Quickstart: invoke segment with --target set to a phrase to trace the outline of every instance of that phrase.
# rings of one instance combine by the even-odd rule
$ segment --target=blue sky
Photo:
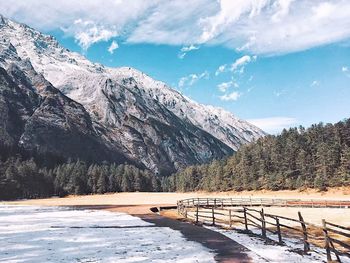
[[[327,1],[288,0],[228,1],[194,0],[190,2],[181,0],[169,1],[131,1],[131,3],[122,0],[98,1],[87,0],[82,7],[78,1],[61,1],[54,5],[41,0],[15,1],[11,4],[5,4],[0,7],[1,14],[28,24],[46,33],[54,35],[62,45],[74,51],[84,54],[88,59],[111,67],[126,66],[134,67],[157,79],[165,82],[189,97],[199,102],[222,107],[272,133],[280,132],[282,128],[300,125],[308,126],[320,122],[335,122],[349,117],[350,102],[350,2],[341,0]],[[39,16],[36,10],[42,8]]]

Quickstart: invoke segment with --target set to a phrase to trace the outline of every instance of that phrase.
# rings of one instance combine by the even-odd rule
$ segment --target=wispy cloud
[[[225,72],[229,71],[234,73],[238,73],[242,74],[244,71],[245,66],[249,63],[256,60],[257,58],[257,56],[253,56],[245,55],[237,59],[229,66],[226,64],[219,66],[215,73],[216,77],[217,76],[222,73]]]
[[[209,72],[207,71],[205,71],[199,74],[191,74],[187,76],[180,78],[179,82],[178,83],[178,87],[181,88],[187,86],[191,86],[195,84],[195,83],[201,79],[209,79]]]
[[[243,72],[244,68],[244,66],[252,61],[255,61],[257,57],[255,56],[252,57],[248,55],[246,55],[237,59],[231,66],[230,71],[234,72],[238,71]]]
[[[237,88],[240,86],[237,83],[232,80],[233,81],[223,82],[221,83],[217,85],[217,86],[219,90],[219,91],[224,92],[226,92],[229,88],[233,87]]]
[[[277,97],[279,97],[283,95],[283,93],[284,95],[286,91],[284,90],[276,90],[278,91],[274,91],[273,94]]]
[[[187,53],[194,50],[198,50],[199,48],[199,46],[191,45],[187,46],[182,47],[178,55],[179,58],[182,59],[186,56]]]
[[[320,86],[320,81],[316,80],[313,80],[311,84],[310,83],[310,87],[316,87]]]
[[[222,73],[225,72],[227,66],[225,63],[224,65],[220,65],[216,71],[215,74],[215,76],[217,76]]]
[[[293,127],[297,125],[298,121],[296,118],[288,117],[271,117],[267,118],[251,119],[247,121],[255,125],[265,131],[271,134],[275,134],[280,133],[283,129]]]
[[[221,96],[219,96],[220,100],[225,101],[234,101],[238,100],[238,99],[241,95],[242,94],[236,91],[233,92],[229,93],[230,94],[225,94]]]
[[[41,30],[56,30],[63,27],[67,35],[75,37],[78,43],[85,49],[99,41],[107,41],[119,34],[126,42],[180,45],[223,45],[229,48],[255,54],[267,54],[271,55],[299,51],[327,44],[335,43],[350,39],[350,1],[342,0],[312,0],[247,0],[243,1],[221,0],[194,0],[190,1],[180,0],[167,1],[153,0],[148,1],[140,0],[127,1],[123,0],[85,0],[83,5],[78,1],[64,0],[58,1],[36,0],[13,0],[1,2],[0,13],[9,17],[28,24]],[[37,16],[37,10],[42,11]],[[80,19],[80,23],[73,22]]]
[[[107,41],[113,37],[118,35],[117,31],[113,27],[107,28],[103,25],[99,25],[92,21],[85,21],[81,19],[77,19],[79,20],[75,20],[72,26],[68,28],[62,28],[65,33],[71,32],[75,37],[77,43],[86,51],[92,44],[102,41]]]
[[[343,66],[341,69],[342,72],[348,77],[350,77],[350,71],[348,67],[347,66]]]
[[[117,42],[113,40],[111,44],[108,49],[108,52],[111,54],[113,54],[115,50],[119,48],[119,46]]]

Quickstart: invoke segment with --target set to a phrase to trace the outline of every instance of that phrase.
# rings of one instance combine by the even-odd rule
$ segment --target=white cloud
[[[68,28],[61,28],[66,33],[70,33],[74,35],[77,42],[85,51],[93,44],[102,41],[107,41],[113,37],[117,36],[118,34],[116,30],[112,27],[106,29],[104,25],[99,25],[92,21],[86,21],[79,19],[74,21],[74,23]]]
[[[209,72],[207,71],[205,71],[199,74],[191,74],[185,77],[180,78],[179,82],[178,83],[178,87],[181,88],[185,86],[191,86],[195,84],[195,83],[201,79],[209,79]]]
[[[347,66],[343,66],[341,69],[341,70],[345,75],[346,76],[350,78],[350,71],[348,67]]]
[[[242,95],[238,92],[236,91],[233,92],[228,94],[225,94],[219,97],[221,99],[219,100],[226,101],[234,101],[238,100],[238,98]]]
[[[115,50],[119,48],[119,46],[117,42],[116,41],[112,41],[111,45],[109,46],[108,51],[110,54],[113,54]]]
[[[226,69],[227,64],[226,66],[226,64],[224,65],[219,66],[215,73],[215,76],[217,76],[221,73],[223,73]]]
[[[242,73],[244,69],[244,66],[252,61],[255,61],[257,57],[255,56],[252,57],[248,55],[246,55],[237,59],[231,66],[230,71],[234,72],[238,71]]]
[[[273,94],[277,97],[278,97],[282,96],[285,92],[285,90],[280,90],[278,91],[274,91]]]
[[[321,83],[317,80],[313,80],[311,84],[310,83],[310,87],[318,87],[320,84]]]
[[[225,92],[231,87],[239,88],[238,87],[240,86],[232,80],[233,81],[225,82],[221,83],[217,85],[218,89],[220,90],[218,91]]]
[[[247,121],[251,123],[265,131],[269,133],[274,134],[280,133],[283,129],[293,127],[297,125],[298,121],[297,119],[289,117],[270,117],[268,118],[253,119],[247,120]]]
[[[187,53],[194,50],[198,50],[199,48],[199,46],[191,45],[187,46],[182,47],[178,55],[179,58],[182,59],[186,56]]]
[[[345,41],[350,38],[350,1],[344,0],[317,0],[313,1],[307,0],[212,0],[175,0],[171,1],[151,0],[147,1],[141,0],[84,0],[84,4],[78,1],[66,0],[55,1],[39,0],[14,0],[1,2],[0,13],[39,29],[47,31],[64,28],[67,35],[75,37],[77,41],[84,49],[99,41],[107,41],[117,35],[127,42],[179,45],[223,45],[227,47],[255,54],[266,54],[271,55],[299,51],[327,44]],[[82,23],[73,23],[80,19]]]
[[[257,56],[253,56],[245,55],[237,59],[228,67],[226,64],[219,66],[215,73],[215,76],[217,76],[222,73],[225,72],[229,71],[242,74],[244,71],[246,65],[251,62],[256,60],[257,58]]]

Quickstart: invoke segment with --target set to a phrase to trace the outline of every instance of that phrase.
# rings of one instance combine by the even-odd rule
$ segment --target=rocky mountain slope
[[[29,150],[36,150],[43,153],[49,152],[53,154],[62,155],[69,153],[66,157],[81,158],[92,161],[101,161],[106,160],[118,162],[134,162],[122,153],[110,147],[100,136],[105,132],[103,129],[97,130],[94,126],[88,113],[83,106],[65,96],[43,77],[34,70],[29,60],[21,60],[17,55],[16,50],[10,43],[0,42],[0,141],[6,144],[18,144]]]
[[[15,55],[1,51],[1,58],[0,65],[8,72],[12,64],[17,65],[20,61],[32,65],[31,72],[35,72],[44,82],[48,79],[51,89],[59,88],[61,96],[76,104],[89,123],[86,127],[79,126],[79,131],[98,137],[99,141],[105,148],[123,155],[125,159],[130,159],[140,163],[151,170],[162,174],[172,172],[187,165],[206,162],[232,154],[240,145],[254,140],[264,135],[262,131],[254,126],[237,118],[230,113],[215,107],[202,105],[185,97],[162,82],[156,81],[141,72],[131,68],[108,68],[98,64],[92,63],[80,55],[63,48],[53,37],[45,35],[25,25],[0,17],[0,40],[4,49],[11,50]],[[55,123],[56,116],[46,119],[47,123]],[[47,141],[45,146],[52,150],[57,149]],[[57,103],[57,110],[63,110],[61,105]],[[35,90],[39,96],[44,96],[41,91]],[[73,114],[74,110],[60,114]],[[25,75],[28,69],[21,69]],[[34,114],[29,112],[28,117]],[[28,140],[36,143],[34,139]]]

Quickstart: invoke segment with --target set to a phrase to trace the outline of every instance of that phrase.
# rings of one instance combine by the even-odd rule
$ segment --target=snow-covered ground
[[[261,238],[243,233],[233,230],[228,230],[216,227],[206,227],[210,229],[221,233],[251,250],[250,255],[254,262],[264,262],[277,263],[284,262],[297,263],[326,262],[326,255],[324,249],[318,248],[311,246],[313,251],[305,255],[298,254],[297,251],[302,251],[303,247],[303,244],[301,240],[290,238],[282,238],[286,245],[282,246],[271,244],[266,244],[264,240]],[[253,233],[258,235],[262,233],[257,229],[250,229]],[[277,239],[274,235],[267,233],[268,237],[273,240],[277,241]],[[350,260],[346,258],[342,258],[342,262],[350,263]],[[333,254],[333,260],[335,257]]]
[[[114,213],[106,211],[80,210],[70,210],[65,208],[51,207],[17,206],[10,206],[0,205],[0,262],[104,262],[214,262],[214,254],[196,242],[187,241],[180,232],[164,227],[157,227],[138,218],[122,213]]]

